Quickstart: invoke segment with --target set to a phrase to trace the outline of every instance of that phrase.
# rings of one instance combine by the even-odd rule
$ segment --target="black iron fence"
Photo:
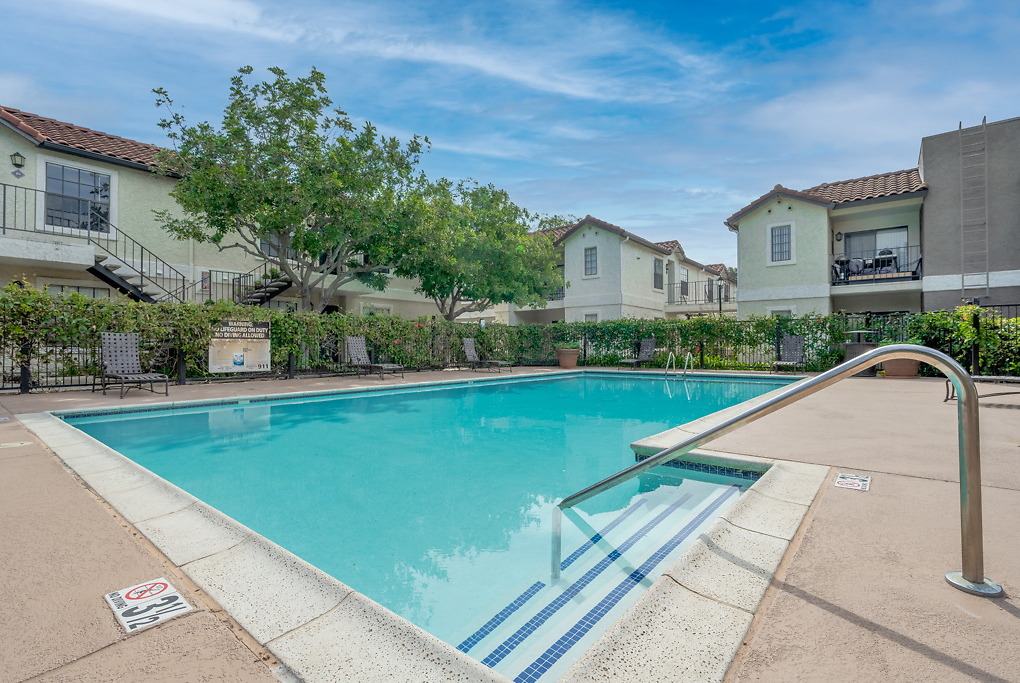
[[[766,370],[772,367],[785,336],[803,336],[806,371],[823,371],[843,361],[845,342],[918,343],[944,351],[978,374],[1020,376],[1020,320],[1016,305],[989,307],[965,306],[955,310],[916,314],[838,314],[824,317],[735,319],[715,316],[678,320],[622,320],[542,325],[469,325],[424,319],[413,321],[387,316],[319,315],[221,303],[212,306],[92,300],[76,295],[52,296],[37,290],[12,287],[0,291],[0,390],[19,391],[90,386],[101,369],[99,336],[102,331],[140,331],[142,364],[184,381],[215,381],[245,377],[292,377],[353,372],[344,354],[344,337],[352,335],[364,336],[375,361],[399,363],[410,370],[458,367],[465,363],[461,338],[475,337],[481,357],[528,365],[555,365],[557,347],[579,346],[581,366],[617,366],[622,358],[636,358],[641,339],[655,338],[655,352],[650,365],[665,368],[671,353],[678,368]],[[209,373],[208,350],[213,331],[227,320],[258,320],[271,322],[272,363],[269,373],[227,376]]]
[[[668,304],[706,304],[731,301],[735,296],[735,291],[731,290],[730,284],[726,283],[721,284],[713,280],[706,280],[702,281],[684,281],[668,284],[666,290]]]

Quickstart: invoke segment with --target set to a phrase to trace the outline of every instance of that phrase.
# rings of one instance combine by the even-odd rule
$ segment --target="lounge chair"
[[[773,361],[773,372],[783,369],[795,370],[799,367],[805,366],[804,335],[788,335],[783,337],[780,345],[778,358]]]
[[[618,367],[625,365],[631,365],[636,369],[641,363],[650,363],[653,358],[655,347],[655,338],[647,338],[641,340],[638,354],[636,358],[626,358],[619,361]]]
[[[366,374],[378,374],[382,380],[385,373],[392,374],[400,373],[402,378],[404,377],[404,367],[398,364],[386,363],[374,363],[370,360],[364,336],[346,336],[345,345],[349,364],[356,369],[359,376],[363,370]]]
[[[480,359],[476,350],[474,338],[462,338],[463,348],[467,361],[471,365],[473,370],[481,366],[494,368],[499,372],[502,367],[507,367],[510,372],[511,362],[503,360]]]
[[[168,397],[169,376],[154,372],[143,372],[139,357],[139,333],[122,333],[102,332],[101,337],[101,347],[102,373],[98,378],[94,377],[92,390],[95,391],[97,378],[101,384],[104,396],[109,385],[119,381],[120,385],[120,398],[123,398],[130,384],[136,384],[139,388],[146,389],[144,384],[149,383],[147,390],[155,393],[154,384],[160,382],[164,383],[165,393]]]

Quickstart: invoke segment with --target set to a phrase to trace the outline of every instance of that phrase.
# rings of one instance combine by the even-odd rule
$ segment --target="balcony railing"
[[[683,281],[667,285],[666,289],[667,297],[667,304],[685,304],[692,305],[717,303],[721,300],[724,304],[732,301],[735,295],[735,291],[730,284],[720,284],[714,280],[704,281]]]
[[[565,299],[565,286],[561,286],[555,290],[553,294],[548,298],[548,301],[559,301]]]
[[[881,282],[919,280],[922,276],[922,258],[920,245],[875,250],[864,252],[851,252],[831,255],[831,281],[834,286]]]

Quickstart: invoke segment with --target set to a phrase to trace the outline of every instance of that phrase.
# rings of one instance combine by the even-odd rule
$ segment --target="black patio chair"
[[[786,335],[781,341],[779,357],[773,363],[772,372],[782,369],[795,370],[799,367],[805,367],[805,362],[804,335]]]
[[[404,367],[398,364],[386,363],[372,363],[367,350],[365,338],[361,336],[346,336],[345,345],[348,358],[348,364],[356,369],[359,376],[363,370],[366,374],[379,374],[381,380],[385,374],[393,374],[400,373],[402,378],[404,377]]]
[[[132,384],[155,393],[154,385],[160,382],[164,383],[165,389],[164,393],[168,396],[169,377],[161,373],[142,371],[139,355],[139,333],[124,333],[102,332],[101,339],[102,374],[93,378],[92,392],[96,390],[96,382],[98,378],[105,396],[108,386],[119,381],[120,389],[120,398],[124,397],[126,392]],[[146,389],[145,384],[150,385]]]
[[[474,338],[462,338],[463,348],[467,361],[471,365],[473,370],[478,368],[479,366],[495,368],[499,372],[502,367],[507,367],[508,371],[512,372],[511,366],[511,362],[503,360],[485,359],[481,359],[477,352]]]
[[[619,361],[618,367],[625,365],[630,365],[635,369],[643,363],[650,363],[653,358],[655,347],[655,338],[647,338],[641,340],[638,354],[636,358],[626,358]]]

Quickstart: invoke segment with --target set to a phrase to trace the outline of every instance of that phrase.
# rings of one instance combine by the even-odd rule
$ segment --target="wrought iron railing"
[[[666,288],[667,298],[667,303],[677,305],[687,304],[692,305],[717,303],[721,300],[724,304],[735,300],[735,288],[727,283],[720,284],[717,280],[705,280],[703,281],[684,281],[668,284]]]
[[[919,245],[863,251],[849,252],[831,255],[831,281],[833,285],[847,285],[888,281],[915,280],[922,278],[922,251]]]
[[[154,301],[183,301],[186,285],[185,276],[149,249],[112,224],[108,219],[109,203],[61,195],[40,190],[4,184],[0,186],[0,235],[11,231],[30,232],[85,240],[96,247],[102,255],[115,258],[116,264],[131,272],[116,273],[120,277],[135,275],[140,282],[131,284],[143,292],[150,292]],[[69,212],[52,209],[55,200],[74,203],[77,222],[68,218]],[[108,267],[114,264],[103,262]]]

